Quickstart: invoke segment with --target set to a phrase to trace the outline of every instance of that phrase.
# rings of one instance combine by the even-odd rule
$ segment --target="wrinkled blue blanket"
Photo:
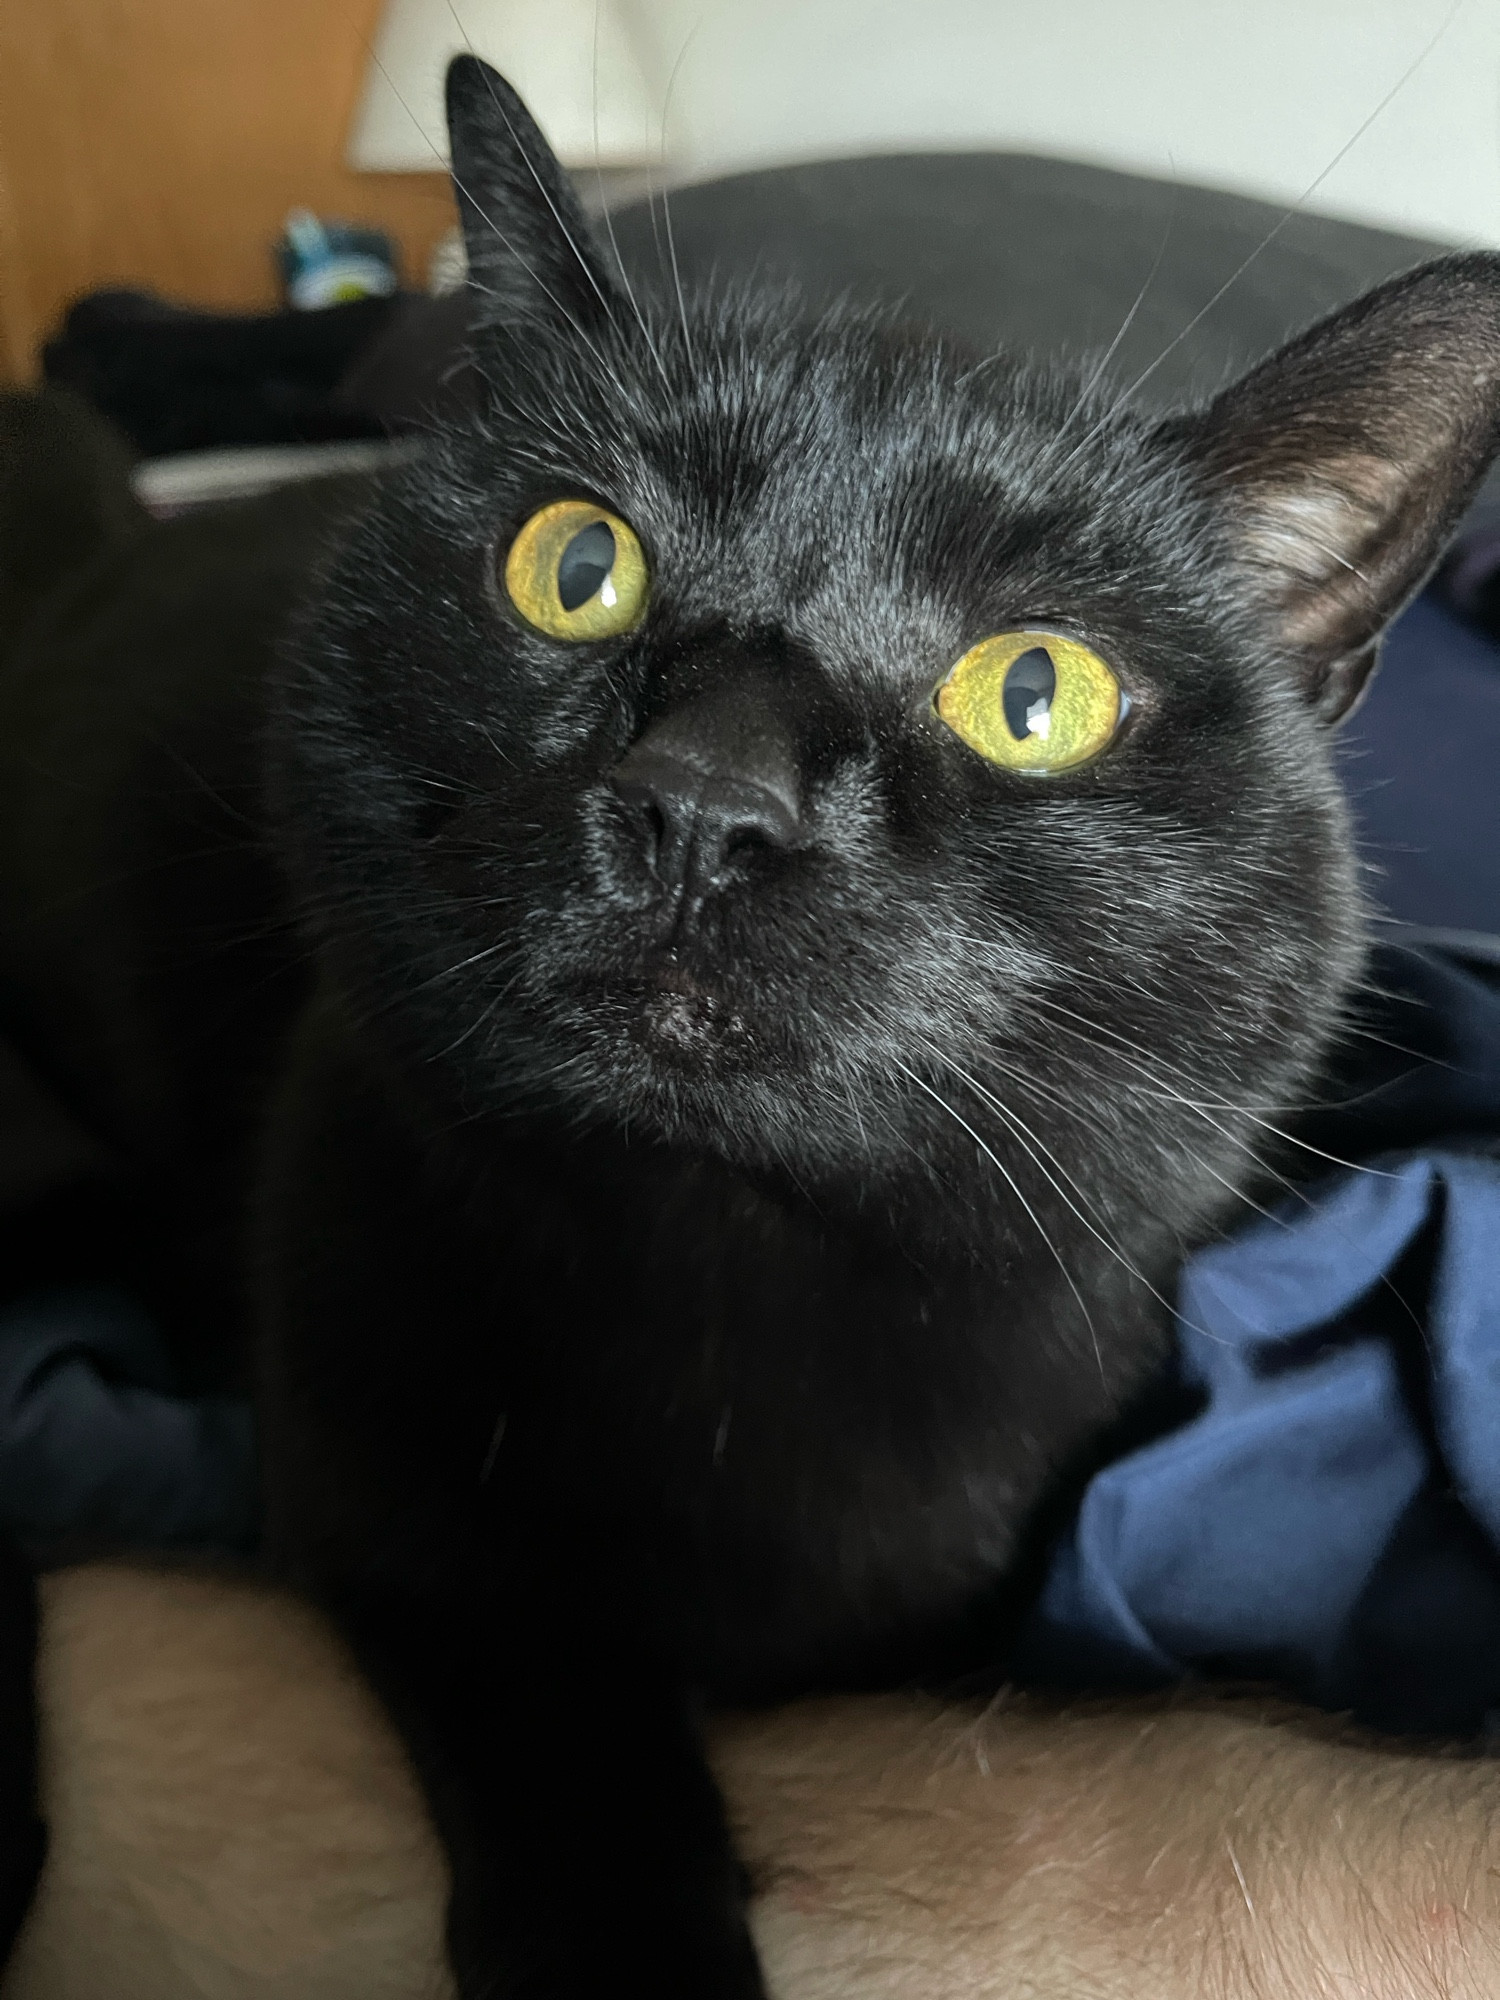
[[[1386,666],[1341,753],[1366,857],[1382,870],[1393,927],[1378,959],[1384,1012],[1312,1140],[1358,1166],[1326,1171],[1278,1209],[1192,1257],[1180,1278],[1176,1382],[1197,1413],[1117,1459],[1094,1478],[1053,1554],[1042,1591],[1007,1668],[1019,1677],[1102,1687],[1147,1687],[1199,1671],[1268,1680],[1387,1729],[1468,1734],[1500,1725],[1500,805],[1500,653],[1425,600],[1395,630]],[[153,1329],[126,1300],[90,1292],[21,1301],[0,1317],[0,1521],[42,1562],[120,1544],[243,1548],[254,1539],[254,1442],[244,1406],[176,1397]]]
[[[1437,1150],[1381,1161],[1367,1174],[1347,1174],[1310,1193],[1305,1211],[1284,1211],[1192,1259],[1179,1294],[1179,1369],[1206,1399],[1197,1418],[1112,1464],[1094,1478],[1059,1549],[1013,1667],[1027,1677],[1111,1686],[1161,1685],[1193,1669],[1275,1681],[1311,1700],[1386,1728],[1472,1733],[1500,1702],[1500,1158]]]

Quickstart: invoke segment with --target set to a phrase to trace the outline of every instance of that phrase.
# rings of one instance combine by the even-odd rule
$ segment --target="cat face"
[[[312,921],[352,1002],[447,1102],[478,1118],[536,1109],[708,1153],[824,1191],[946,1184],[969,1210],[1086,1190],[1091,1207],[1195,1227],[1245,1169],[1260,1110],[1297,1092],[1359,966],[1359,900],[1327,735],[1367,673],[1380,627],[1417,584],[1485,462],[1494,430],[1495,278],[1485,259],[1453,260],[1306,336],[1198,416],[1153,424],[1067,373],[991,364],[853,309],[805,322],[788,299],[731,295],[664,310],[614,279],[525,111],[492,72],[461,62],[449,91],[476,293],[478,406],[391,483],[340,553],[299,637],[278,744],[280,800]],[[1491,384],[1477,425],[1472,319],[1488,344]],[[1402,362],[1425,319],[1423,366]]]

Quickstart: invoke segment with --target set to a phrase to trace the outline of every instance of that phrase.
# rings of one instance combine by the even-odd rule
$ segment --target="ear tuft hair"
[[[1219,396],[1205,412],[1174,427],[1224,501],[1244,587],[1278,622],[1282,641],[1303,663],[1308,696],[1317,711],[1331,721],[1352,707],[1374,662],[1381,631],[1421,586],[1500,446],[1500,254],[1442,258],[1395,279],[1300,335]]]

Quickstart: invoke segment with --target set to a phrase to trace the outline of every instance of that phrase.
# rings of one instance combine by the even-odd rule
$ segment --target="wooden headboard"
[[[377,222],[399,238],[411,281],[422,282],[430,248],[454,218],[445,174],[356,175],[343,164],[346,134],[367,63],[380,0],[0,0],[0,379],[26,380],[34,374],[37,347],[71,297],[102,284],[149,286],[179,300],[216,307],[266,308],[278,298],[270,248],[289,208],[301,204],[328,216]]]

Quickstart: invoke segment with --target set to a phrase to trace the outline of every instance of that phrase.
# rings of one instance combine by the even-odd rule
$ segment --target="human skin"
[[[1488,1762],[1352,1740],[1325,1721],[1254,1699],[1201,1698],[1069,1705],[1010,1697],[981,1709],[894,1697],[811,1703],[716,1725],[714,1758],[755,1886],[754,1923],[775,2000],[1317,2000],[1490,2000],[1500,1989],[1500,1770]],[[398,1742],[334,1636],[306,1607],[241,1579],[95,1566],[45,1578],[41,1673],[44,1767],[54,1844],[36,1909],[4,1987],[10,2000],[430,2000],[450,1992],[440,1950],[444,1865]]]
[[[790,2000],[1053,2000],[1425,2000],[1490,2000],[1500,1989],[1500,1766],[1347,1738],[1322,1719],[1260,1701],[1217,1698],[1075,1705],[1011,1698],[980,1712],[897,1698],[807,1706],[731,1723],[719,1735],[719,1766],[760,1891],[754,1922],[775,1991]]]

